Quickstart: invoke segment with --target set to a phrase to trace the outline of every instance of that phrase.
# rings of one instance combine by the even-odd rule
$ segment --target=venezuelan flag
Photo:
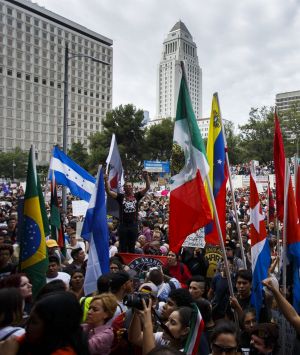
[[[226,160],[225,142],[222,130],[223,130],[218,98],[218,94],[214,93],[213,97],[207,145],[207,157],[210,168],[209,173],[209,178],[212,188],[221,227],[223,238],[226,239],[226,185],[228,177],[228,170]],[[205,235],[206,243],[215,245],[219,245],[219,240],[215,220],[214,221],[205,226]],[[212,203],[209,197],[212,214]]]
[[[32,146],[29,154],[27,175],[26,188],[24,200],[23,221],[23,226],[20,241],[20,268],[22,272],[25,272],[31,281],[33,286],[33,296],[35,296],[39,290],[46,282],[46,273],[48,266],[48,262],[46,244],[46,236],[49,232],[49,226],[44,201],[39,179],[36,170],[34,146]]]

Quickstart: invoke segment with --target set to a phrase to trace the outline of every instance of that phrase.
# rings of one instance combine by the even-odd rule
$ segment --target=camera
[[[136,293],[134,294],[126,295],[123,300],[124,305],[128,307],[135,308],[141,310],[143,310],[143,306],[142,299],[144,299],[147,306],[149,303],[149,299],[152,297],[148,294],[142,293]]]

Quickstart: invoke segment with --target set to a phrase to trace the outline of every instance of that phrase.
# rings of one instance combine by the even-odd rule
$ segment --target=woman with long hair
[[[82,315],[82,310],[75,296],[68,292],[62,292],[49,294],[38,301],[33,308],[26,326],[26,334],[18,339],[14,340],[14,344],[10,343],[12,350],[6,353],[10,355],[20,354],[25,355],[89,355],[87,340],[84,335],[80,324]]]
[[[15,288],[19,289],[21,295],[25,303],[24,306],[23,318],[27,318],[30,312],[32,305],[32,285],[29,279],[25,273],[17,273],[8,276],[4,278],[0,281],[0,289],[5,288]]]
[[[143,353],[147,354],[150,351],[157,346],[162,346],[167,345],[175,349],[183,351],[189,355],[194,353],[195,349],[198,349],[200,344],[201,336],[204,326],[203,320],[201,320],[200,313],[196,305],[191,305],[191,307],[182,307],[178,308],[171,313],[166,324],[161,324],[163,331],[159,332],[153,333],[152,314],[152,300],[150,299],[147,306],[144,300],[142,300],[144,309],[141,311],[135,310],[134,316],[129,329],[129,341],[135,345],[143,347]]]
[[[22,336],[25,332],[25,328],[21,327],[23,314],[24,301],[21,295],[19,290],[16,288],[6,288],[0,290],[0,341],[4,341],[12,336]]]

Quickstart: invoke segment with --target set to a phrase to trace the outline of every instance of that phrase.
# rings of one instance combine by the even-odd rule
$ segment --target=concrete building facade
[[[198,119],[202,118],[202,71],[199,64],[196,45],[190,33],[185,25],[182,21],[178,21],[173,27],[169,33],[163,43],[163,49],[160,63],[158,67],[157,88],[156,113],[156,119],[166,118],[169,117],[174,118],[176,115],[177,100],[181,75],[180,62],[183,61],[185,65],[186,74],[191,98],[196,118]]]
[[[281,112],[285,111],[289,109],[294,105],[292,104],[300,103],[300,90],[296,91],[292,91],[290,92],[280,93],[276,94],[275,103],[277,107],[279,112],[281,111]]]
[[[38,162],[48,164],[52,147],[56,144],[63,145],[64,61],[65,48],[68,44],[70,56],[74,53],[91,57],[110,64],[108,65],[97,63],[87,58],[74,58],[69,60],[68,149],[73,142],[82,142],[87,148],[89,135],[101,130],[101,121],[112,107],[112,99],[113,41],[105,37],[33,3],[25,0],[0,0],[0,147],[0,151],[10,151],[17,147],[27,151],[33,142],[36,146]]]

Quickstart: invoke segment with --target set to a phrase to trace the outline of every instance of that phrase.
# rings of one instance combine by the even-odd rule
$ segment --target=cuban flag
[[[91,197],[85,218],[82,230],[81,235],[90,244],[88,258],[87,267],[84,284],[84,289],[86,296],[97,290],[97,280],[101,275],[109,272],[109,237],[106,213],[105,194],[103,171],[100,165],[98,172],[97,178],[93,193]]]
[[[271,262],[271,258],[269,242],[266,237],[266,231],[265,224],[255,180],[255,176],[251,172],[250,179],[250,216],[251,248],[252,270],[253,277],[252,286],[252,303],[256,310],[256,316],[258,320],[263,301],[263,291],[262,280],[268,277],[268,271]]]
[[[58,184],[68,187],[71,193],[76,196],[85,201],[89,202],[92,193],[95,185],[95,178],[91,175],[84,169],[77,164],[56,146],[52,150],[52,156],[50,164],[50,171],[48,179],[52,181],[52,173],[54,173],[56,182]]]

